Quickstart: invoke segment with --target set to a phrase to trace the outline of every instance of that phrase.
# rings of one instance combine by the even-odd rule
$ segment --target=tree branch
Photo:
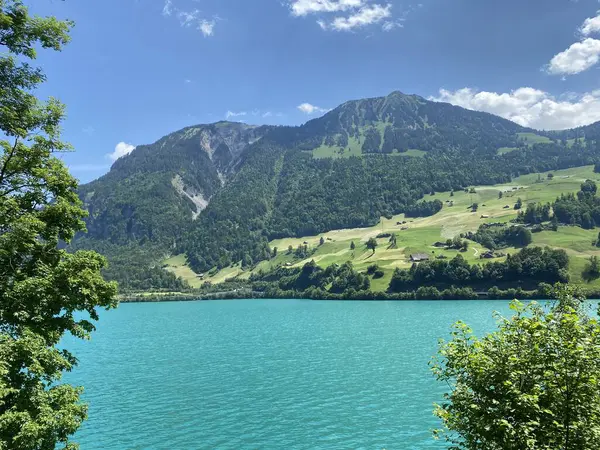
[[[2,169],[0,171],[0,185],[4,182],[5,174],[9,164],[15,153],[17,145],[18,145],[18,137],[15,137],[15,142],[3,165]]]

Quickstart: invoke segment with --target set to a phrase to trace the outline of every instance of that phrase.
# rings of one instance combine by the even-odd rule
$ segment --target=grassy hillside
[[[72,248],[92,248],[106,254],[112,267],[105,274],[129,290],[150,283],[157,289],[173,289],[178,280],[159,270],[163,255],[185,253],[187,260],[170,263],[171,271],[184,271],[186,266],[218,281],[243,270],[235,265],[242,262],[244,268],[290,262],[284,248],[272,261],[269,240],[314,235],[334,229],[376,226],[381,217],[408,212],[432,192],[459,190],[472,185],[505,183],[521,174],[562,169],[598,163],[600,156],[600,140],[594,138],[595,128],[558,133],[538,132],[492,115],[393,91],[389,96],[347,102],[299,127],[257,127],[226,122],[189,127],[169,135],[150,145],[139,145],[131,154],[116,161],[108,174],[80,188],[80,194],[90,214],[87,220],[88,235],[79,235]],[[449,230],[444,211],[435,231],[433,223],[417,222],[402,234],[403,248],[379,249],[383,264],[399,264],[410,251],[425,250],[431,237],[453,234],[453,229],[468,228],[469,217],[451,217],[457,223]],[[341,248],[331,249],[335,237],[327,236],[326,245],[315,250],[315,258],[334,253],[338,256],[323,258],[324,262],[351,258]],[[142,256],[133,269],[128,252],[120,251],[124,244]],[[371,256],[363,263],[355,252],[352,258],[358,264],[366,264],[381,257]],[[194,273],[181,273],[195,285],[201,281]],[[498,194],[488,187],[480,196]],[[586,140],[585,146],[570,140],[580,137]],[[456,210],[464,199],[457,196]],[[215,278],[214,268],[222,270]],[[351,239],[363,239],[360,233]]]
[[[547,173],[526,175],[514,179],[512,183],[489,186],[474,186],[475,193],[459,192],[445,192],[427,196],[428,200],[438,199],[444,202],[444,209],[433,216],[425,218],[405,218],[402,213],[389,219],[383,218],[375,227],[335,230],[318,235],[295,238],[276,239],[270,242],[270,247],[279,249],[276,257],[258,264],[253,270],[267,270],[278,265],[302,265],[312,259],[323,267],[336,263],[340,264],[350,260],[358,270],[365,270],[370,264],[378,264],[386,276],[372,281],[372,290],[385,290],[395,267],[408,267],[411,263],[409,259],[411,253],[425,253],[435,256],[442,254],[450,258],[457,254],[457,250],[438,249],[433,244],[468,231],[476,231],[480,224],[487,222],[507,222],[516,217],[517,213],[513,208],[517,198],[521,198],[525,206],[529,202],[551,202],[562,193],[577,192],[583,180],[590,179],[600,182],[600,175],[593,172],[593,165],[552,172],[554,177],[548,180]],[[600,250],[590,243],[598,236],[598,230],[586,230],[576,227],[560,227],[557,232],[546,231],[533,234],[533,245],[566,249],[571,259],[570,269],[572,281],[583,282],[581,273],[590,255],[600,255]],[[235,276],[248,277],[251,272],[242,270],[239,264],[222,270],[214,274],[205,274],[201,279],[187,267],[183,255],[166,261],[168,269],[187,280],[193,286],[198,287],[205,281],[218,283]],[[383,233],[396,233],[397,245],[391,248],[387,238],[379,238],[377,250],[374,254],[364,246],[367,240]],[[478,262],[485,249],[479,244],[469,241],[469,250],[462,255],[471,262]],[[288,252],[289,245],[295,249],[305,243],[313,253],[308,258],[298,259]],[[478,202],[478,212],[472,212],[470,206]],[[503,249],[503,253],[513,253],[517,249]],[[600,287],[600,279],[591,284]],[[350,248],[352,241],[355,245],[354,251]],[[503,192],[503,197],[499,199],[499,192]],[[321,236],[325,244],[320,245]]]
[[[543,136],[530,132],[521,132],[517,134],[519,140],[523,142],[527,145],[542,144],[548,144],[553,143],[551,139],[545,136]]]
[[[536,144],[552,144],[553,142],[549,137],[543,136],[530,132],[520,132],[516,134],[519,143],[523,146],[530,147]],[[500,147],[497,152],[498,155],[503,155],[519,149],[519,147]],[[569,149],[574,145],[575,139],[571,139],[566,142]]]

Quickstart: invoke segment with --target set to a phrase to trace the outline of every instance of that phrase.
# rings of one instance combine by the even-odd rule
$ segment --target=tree
[[[372,275],[380,269],[378,265],[377,264],[373,264],[367,267],[367,273],[368,275]]]
[[[516,210],[520,210],[522,207],[522,199],[520,198],[518,198],[514,206],[515,211]]]
[[[367,241],[366,246],[367,248],[372,250],[373,254],[375,253],[375,250],[378,245],[378,243],[376,239],[372,237]]]
[[[501,191],[499,191],[498,196],[499,199],[502,199],[503,197],[503,192]]]
[[[498,316],[498,330],[481,338],[475,337],[471,329],[462,322],[455,323],[450,342],[442,342],[438,356],[432,360],[432,370],[438,380],[449,383],[451,391],[444,396],[445,402],[436,406],[435,413],[442,421],[444,428],[435,432],[438,437],[443,437],[457,449],[511,449],[540,450],[561,449],[568,450],[595,448],[600,437],[600,387],[597,375],[600,370],[600,326],[596,317],[591,316],[586,310],[580,293],[569,286],[557,285],[550,291],[557,301],[548,307],[533,303],[527,306],[515,300],[510,306],[515,315],[509,319]]]
[[[585,279],[590,280],[594,280],[600,277],[600,259],[596,256],[591,256],[584,270],[583,275]]]
[[[54,99],[43,102],[37,99],[33,92],[45,79],[43,72],[28,62],[36,58],[36,48],[59,50],[68,42],[72,23],[51,17],[32,17],[19,0],[0,0],[0,47],[4,52],[0,57],[0,427],[0,448],[20,450],[66,448],[76,448],[69,438],[79,427],[87,414],[87,407],[80,402],[81,388],[59,383],[62,373],[71,370],[78,362],[72,354],[56,347],[65,333],[86,339],[94,329],[93,321],[98,320],[97,307],[111,308],[116,306],[116,284],[105,282],[100,272],[106,265],[105,258],[93,252],[85,251],[69,253],[58,245],[62,242],[70,243],[76,233],[86,230],[83,220],[86,214],[77,195],[77,182],[53,153],[70,149],[69,145],[60,140],[60,124],[64,115],[64,106]],[[89,319],[82,318],[77,311],[84,311]]]
[[[452,239],[452,243],[451,247],[454,249],[458,249],[457,250],[461,248],[463,244],[463,242],[460,236],[458,235],[457,235]]]
[[[554,177],[555,176],[551,173],[547,173],[549,174],[547,176],[548,180],[552,180]]]
[[[581,192],[586,193],[588,193],[592,195],[595,195],[597,191],[597,187],[596,183],[592,180],[587,179],[582,185],[581,183]]]
[[[352,251],[355,250],[355,245],[353,241],[351,241],[350,248]]]
[[[319,245],[322,246],[325,242],[324,238],[322,237],[320,237]]]
[[[476,202],[471,205],[471,208],[474,213],[475,212],[477,211],[479,206]]]
[[[242,267],[243,268],[248,268],[252,266],[253,262],[251,257],[249,253],[247,251],[243,256],[241,261]]]
[[[278,252],[278,248],[276,247],[275,246],[272,250],[272,257],[276,257]]]
[[[288,254],[291,254],[293,252],[293,248],[292,245],[289,245],[288,248]]]

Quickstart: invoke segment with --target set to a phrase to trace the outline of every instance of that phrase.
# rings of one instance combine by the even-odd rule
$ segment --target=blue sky
[[[498,114],[526,125],[541,128],[565,128],[600,120],[600,21],[598,0],[419,0],[412,2],[393,0],[117,0],[85,1],[29,0],[32,11],[75,20],[72,41],[62,53],[42,52],[38,61],[49,77],[39,94],[56,96],[68,106],[68,117],[64,124],[65,138],[75,146],[76,152],[63,156],[75,175],[86,182],[107,171],[117,151],[124,155],[136,145],[149,143],[184,126],[227,119],[270,124],[300,124],[349,99],[386,95],[394,89]]]

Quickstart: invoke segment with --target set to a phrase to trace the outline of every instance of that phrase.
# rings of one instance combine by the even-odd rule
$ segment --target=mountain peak
[[[403,92],[399,90],[394,90],[396,91],[393,91],[385,97],[391,98],[389,97],[409,97],[414,95],[412,95],[403,93]]]

